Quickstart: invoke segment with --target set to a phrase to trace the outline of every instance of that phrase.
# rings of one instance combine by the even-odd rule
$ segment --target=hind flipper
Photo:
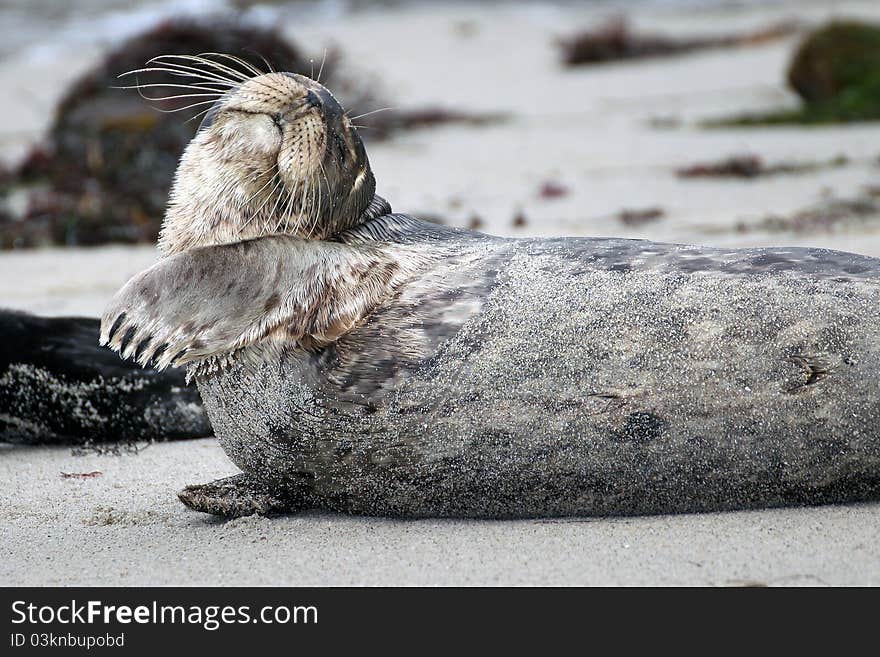
[[[304,508],[303,501],[290,493],[273,491],[264,483],[245,473],[217,480],[206,484],[190,485],[178,493],[178,498],[190,509],[229,518],[235,518],[257,514],[262,515],[298,511]]]

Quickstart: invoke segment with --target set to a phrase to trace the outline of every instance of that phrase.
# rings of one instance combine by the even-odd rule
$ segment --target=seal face
[[[315,508],[382,515],[499,517],[683,512],[880,498],[880,314],[880,261],[850,254],[813,249],[726,250],[609,239],[505,239],[437,226],[397,213],[371,191],[374,185],[361,141],[328,91],[298,76],[274,74],[239,84],[223,98],[182,159],[163,236],[165,258],[133,279],[115,296],[102,320],[101,341],[142,364],[189,365],[222,448],[244,472],[236,477],[186,489],[179,496],[190,507],[227,516]],[[295,189],[332,162],[323,200],[305,203],[310,222],[282,220],[286,211],[238,211],[236,185],[214,187],[212,215],[196,184],[275,164],[285,189]],[[266,123],[277,112],[291,116],[280,129]]]
[[[375,184],[365,149],[349,119],[330,92],[315,81],[292,73],[267,73],[239,82],[224,92],[203,120],[202,126],[182,157],[172,190],[159,244],[162,253],[173,254],[201,246],[238,242],[268,235],[283,234],[322,240],[352,226],[373,199]]]

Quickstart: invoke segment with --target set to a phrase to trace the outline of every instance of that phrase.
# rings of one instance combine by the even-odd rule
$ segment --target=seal
[[[877,499],[880,486],[880,260],[847,253],[807,248],[717,249],[615,238],[507,239],[435,225],[396,213],[374,192],[375,180],[358,133],[329,91],[311,79],[286,73],[255,74],[229,83],[180,161],[160,244],[163,256],[156,265],[132,278],[112,299],[102,319],[101,342],[144,365],[185,366],[195,379],[220,444],[242,473],[213,483],[187,487],[178,497],[192,509],[228,516],[315,509],[388,516],[520,517],[694,512]]]
[[[114,354],[98,346],[99,319],[78,317],[38,317],[21,312],[0,309],[0,440],[12,443],[39,444],[99,444],[203,437],[211,435],[212,430],[197,391],[186,384],[184,372],[174,367],[161,372],[142,369],[135,364],[120,360]]]

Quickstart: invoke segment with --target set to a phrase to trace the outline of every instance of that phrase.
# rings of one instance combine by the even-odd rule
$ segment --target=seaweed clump
[[[425,106],[407,109],[391,109],[380,114],[371,112],[365,113],[374,115],[365,121],[368,131],[362,135],[366,141],[380,141],[390,139],[395,133],[443,126],[449,124],[465,125],[475,127],[485,127],[505,122],[511,117],[505,112],[473,112],[439,106]]]
[[[754,222],[739,221],[734,228],[737,233],[767,232],[772,233],[810,233],[825,232],[829,233],[854,227],[875,229],[880,223],[880,201],[869,188],[862,194],[849,198],[831,198],[787,216],[771,215]]]
[[[844,166],[850,161],[846,156],[840,155],[826,162],[784,162],[773,164],[768,164],[759,156],[746,154],[733,156],[714,162],[702,162],[677,169],[675,174],[681,178],[736,178],[751,179],[782,174],[797,174],[814,172],[826,168],[834,168]]]
[[[711,122],[716,125],[824,124],[880,120],[880,26],[858,21],[833,21],[810,33],[794,53],[788,69],[787,82],[803,101],[800,107],[761,114],[754,114]]]
[[[634,32],[625,20],[617,18],[590,30],[581,32],[560,40],[563,63],[568,66],[574,66],[643,58],[680,55],[696,51],[717,48],[732,48],[758,45],[789,36],[797,30],[797,24],[790,22],[779,23],[750,32],[678,38],[664,35]]]
[[[807,114],[819,120],[826,119],[841,121],[880,119],[880,26],[852,21],[848,22],[834,22],[812,33],[797,50],[788,71],[788,82],[804,101]]]

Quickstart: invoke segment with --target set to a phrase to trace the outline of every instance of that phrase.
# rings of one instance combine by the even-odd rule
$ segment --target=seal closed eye
[[[243,473],[235,477],[183,490],[179,498],[193,509],[229,516],[313,508],[379,515],[503,517],[687,512],[876,499],[880,494],[880,261],[823,249],[717,249],[617,239],[506,239],[430,224],[392,211],[375,192],[375,180],[359,136],[330,92],[314,81],[296,74],[268,73],[237,80],[218,100],[180,161],[160,241],[160,262],[131,279],[112,300],[102,320],[101,342],[142,363],[187,366],[199,389],[220,444]]]

